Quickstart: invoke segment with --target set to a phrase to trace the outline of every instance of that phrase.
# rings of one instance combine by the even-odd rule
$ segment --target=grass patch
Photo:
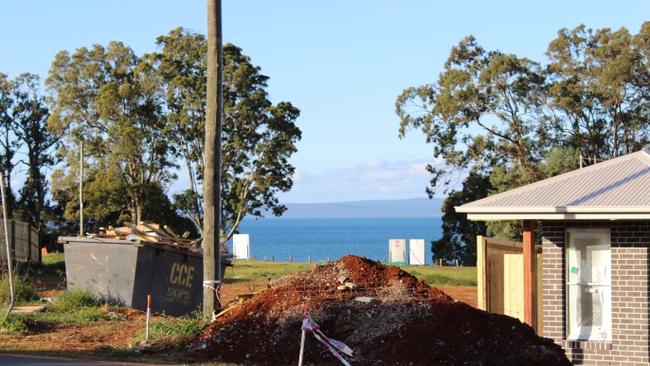
[[[37,278],[41,281],[58,284],[63,288],[65,286],[61,286],[65,283],[65,266],[64,253],[49,253],[42,256],[42,266],[32,266],[32,270]]]
[[[36,302],[40,298],[36,293],[37,290],[50,289],[65,289],[65,261],[63,257],[63,253],[52,253],[44,255],[42,265],[30,263],[21,263],[17,264],[14,270],[14,283],[17,305],[23,305]],[[8,299],[8,285],[5,273],[0,278],[0,299]]]
[[[412,275],[430,285],[435,286],[477,286],[477,276],[476,267],[449,267],[427,266],[402,266],[401,268]]]
[[[14,334],[21,334],[28,333],[33,330],[37,330],[50,327],[59,324],[74,324],[79,325],[104,319],[104,315],[111,309],[107,303],[94,297],[89,293],[82,291],[70,291],[55,299],[44,311],[24,314],[11,314],[0,322],[0,327],[5,333]]]
[[[0,330],[4,333],[12,335],[22,334],[27,333],[28,327],[23,317],[15,315],[10,315],[0,320]]]
[[[62,324],[75,324],[79,325],[100,320],[103,319],[103,315],[107,312],[101,307],[88,307],[86,308],[81,308],[75,311],[58,312],[47,309],[41,312],[31,313],[25,316],[37,323]]]
[[[225,274],[225,279],[243,280],[260,279],[277,278],[313,268],[314,264],[294,262],[275,262],[246,260],[235,260],[232,267],[227,267]]]
[[[13,277],[14,297],[14,305],[23,305],[35,302],[39,300],[36,287],[31,284],[23,274],[18,273],[14,273]],[[9,304],[10,298],[10,292],[9,279],[6,273],[3,273],[0,277],[0,298],[3,304]]]
[[[246,260],[234,260],[234,267],[227,267],[225,277],[226,281],[231,280],[235,281],[258,280],[264,280],[268,278],[277,278],[313,268],[314,264],[295,262],[277,262]],[[412,275],[430,285],[437,286],[477,286],[476,267],[450,267],[428,266],[401,266],[402,269],[408,272]]]
[[[62,252],[52,252],[54,253],[49,253],[42,256],[42,265],[45,267],[55,267],[59,269],[65,269],[64,260],[64,253]]]
[[[85,291],[78,290],[74,290],[65,293],[52,302],[45,311],[27,315],[37,322],[65,324],[81,324],[100,320],[109,309],[108,304]]]
[[[188,315],[180,317],[167,317],[155,319],[150,326],[149,341],[166,343],[173,348],[177,349],[183,347],[189,342],[193,340],[199,335],[201,331],[208,323],[203,317],[201,312],[197,311]],[[145,332],[143,331],[136,337],[135,341],[144,341],[145,337]]]
[[[93,308],[102,306],[106,303],[98,299],[88,292],[80,290],[74,290],[63,293],[63,295],[55,299],[50,305],[47,311],[60,313],[69,312],[74,312],[86,308]]]

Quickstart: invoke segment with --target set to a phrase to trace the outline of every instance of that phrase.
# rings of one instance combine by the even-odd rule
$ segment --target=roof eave
[[[475,214],[491,213],[510,214],[561,214],[576,213],[613,214],[629,214],[650,213],[650,206],[559,206],[555,207],[521,206],[512,207],[504,206],[497,206],[493,207],[487,206],[470,206],[464,205],[455,207],[456,212],[460,213]]]
[[[650,212],[640,213],[638,213],[468,213],[467,218],[472,221],[494,221],[517,220],[650,220]]]

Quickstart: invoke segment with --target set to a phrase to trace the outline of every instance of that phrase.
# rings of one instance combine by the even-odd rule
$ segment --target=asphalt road
[[[154,364],[136,363],[113,362],[86,360],[79,360],[63,358],[25,355],[5,354],[0,353],[0,365],[5,366],[13,365],[20,366],[68,366],[72,365],[85,366],[117,366],[121,365],[136,366],[155,366]]]

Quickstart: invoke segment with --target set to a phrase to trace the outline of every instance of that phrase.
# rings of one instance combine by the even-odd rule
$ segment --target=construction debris
[[[196,357],[202,360],[251,365],[286,365],[295,363],[298,355],[303,317],[306,310],[327,336],[342,341],[355,351],[349,361],[354,365],[570,365],[562,349],[551,340],[537,336],[532,328],[511,317],[485,312],[455,301],[440,290],[428,286],[397,267],[387,266],[357,256],[347,256],[331,264],[317,266],[311,271],[298,274],[278,280],[269,288],[217,318],[204,331],[194,345]],[[309,365],[337,365],[338,361],[312,337],[308,337],[305,347],[304,362]],[[354,291],[337,291],[343,276],[359,287]]]
[[[131,241],[142,241],[169,245],[178,246],[189,249],[196,248],[198,244],[196,240],[188,239],[190,233],[186,232],[181,236],[177,235],[168,225],[161,225],[154,223],[147,223],[141,222],[137,225],[126,223],[125,226],[117,227],[100,228],[100,233],[94,237],[128,240]]]
[[[374,301],[379,301],[371,297],[367,296],[360,296],[353,299],[356,301],[364,303],[371,303]]]

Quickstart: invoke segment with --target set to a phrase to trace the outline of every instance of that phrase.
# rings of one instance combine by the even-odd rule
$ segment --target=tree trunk
[[[188,171],[188,175],[190,179],[190,190],[194,195],[195,201],[193,202],[194,206],[194,212],[190,214],[190,218],[192,222],[198,231],[199,235],[202,235],[203,230],[202,226],[201,203],[199,198],[197,185],[192,163],[189,154],[186,150],[183,154],[185,160]],[[187,149],[184,147],[185,150]]]
[[[40,228],[41,211],[44,205],[44,199],[45,193],[43,189],[43,184],[41,175],[38,164],[38,159],[31,150],[28,154],[29,156],[29,165],[28,169],[29,171],[27,184],[28,188],[25,193],[31,202],[27,202],[28,212],[30,219],[30,224],[36,228]]]
[[[210,318],[215,310],[220,308],[219,298],[217,296],[217,281],[221,280],[220,267],[219,233],[220,223],[220,169],[222,105],[223,101],[222,88],[223,72],[221,18],[221,0],[208,0],[208,44],[207,67],[207,96],[204,157],[205,161],[204,170],[204,200],[203,247],[203,278],[204,282],[203,303],[203,313],[206,318]]]
[[[135,196],[132,198],[131,217],[132,223],[135,225],[139,224],[142,220],[142,212],[144,204],[144,198],[141,196]]]

